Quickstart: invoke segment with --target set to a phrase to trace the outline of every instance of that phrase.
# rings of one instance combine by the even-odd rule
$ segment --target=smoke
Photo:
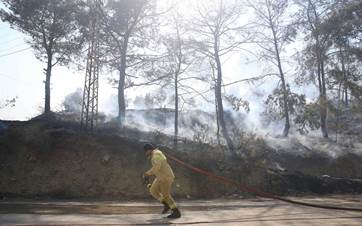
[[[228,129],[235,141],[242,135],[237,133],[241,131],[246,133],[255,134],[258,138],[262,138],[269,147],[279,152],[289,153],[298,156],[320,155],[335,158],[350,153],[362,155],[362,142],[354,140],[350,140],[344,143],[336,143],[332,141],[321,138],[319,131],[312,131],[307,135],[301,135],[291,129],[291,134],[286,138],[279,135],[274,135],[280,133],[274,131],[282,131],[283,127],[282,123],[275,122],[271,123],[266,127],[256,118],[251,114],[245,114],[238,112],[226,111],[225,115]],[[215,114],[210,112],[206,112],[201,110],[189,110],[180,112],[179,119],[179,139],[186,138],[198,142],[208,143],[212,145],[217,144],[216,135],[217,128]],[[169,108],[157,108],[159,109],[128,110],[126,114],[126,126],[132,128],[148,132],[160,132],[168,135],[172,137],[174,134],[174,110]],[[263,109],[257,109],[260,111]]]
[[[349,136],[344,136],[344,142],[337,143],[329,139],[325,139],[321,137],[319,131],[313,131],[306,135],[300,135],[296,133],[289,136],[285,138],[281,137],[266,136],[264,139],[268,145],[277,151],[282,152],[286,152],[291,153],[295,155],[301,156],[305,156],[318,155],[327,156],[331,158],[337,158],[343,155],[354,154],[362,156],[362,143],[360,139]]]
[[[78,87],[76,91],[65,96],[64,101],[62,102],[62,106],[66,112],[73,112],[77,113],[81,112],[82,106],[83,90],[79,88]]]
[[[174,135],[174,116],[175,112],[174,109],[166,108],[157,108],[153,109],[142,109],[144,110],[135,109],[127,110],[126,115],[126,119],[125,126],[149,132],[156,131],[172,136]],[[215,118],[212,114],[198,110],[191,110],[187,111],[179,112],[179,136],[184,138],[193,139],[202,136],[205,142],[211,141],[214,136],[216,131]]]
[[[263,139],[268,146],[278,152],[290,153],[294,155],[301,156],[316,154],[336,158],[342,155],[350,153],[362,155],[362,144],[361,140],[358,136],[354,137],[350,136],[339,137],[338,143],[331,140],[322,139],[319,130],[311,131],[306,135],[300,135],[293,126],[291,129],[289,137],[285,138],[281,136],[284,124],[284,120],[273,122],[269,121],[263,114],[264,110],[263,100],[268,92],[261,88],[255,89],[249,85],[249,95],[244,95],[244,98],[250,102],[250,112],[238,111],[234,111],[229,104],[225,101],[225,115],[228,131],[236,141],[244,136],[240,133],[248,133],[253,134],[258,138]],[[153,101],[147,100],[146,95],[137,95],[127,100],[128,104],[128,109],[126,112],[125,126],[131,128],[147,132],[159,132],[174,137],[174,112],[171,94],[163,93],[162,95],[166,94],[167,98],[162,98],[157,101]],[[200,109],[205,103],[198,105],[198,101],[195,105],[191,105],[179,111],[179,139],[187,139],[199,142],[212,144],[213,145],[217,144],[216,134],[217,128],[214,106],[209,103],[207,108]],[[117,94],[112,94],[102,99],[100,111],[106,115],[106,122],[116,123],[117,109]],[[81,100],[82,94],[81,89],[78,89],[66,96],[63,102],[64,109],[68,111],[79,112],[81,108]],[[149,91],[150,96],[155,93]]]

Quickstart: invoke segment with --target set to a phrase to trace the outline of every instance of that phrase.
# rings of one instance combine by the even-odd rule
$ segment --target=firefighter
[[[175,202],[170,193],[171,191],[171,187],[175,177],[171,168],[167,161],[166,157],[160,150],[156,148],[151,144],[145,144],[144,149],[146,156],[151,160],[152,168],[143,174],[144,177],[155,176],[155,178],[150,188],[150,192],[153,197],[159,201],[164,205],[164,210],[163,208],[162,214],[166,213],[171,209],[172,213],[166,217],[169,218],[177,218],[181,217],[181,213],[177,207]]]

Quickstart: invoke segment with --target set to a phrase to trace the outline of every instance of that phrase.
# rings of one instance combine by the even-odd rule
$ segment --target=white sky
[[[26,37],[19,32],[11,29],[7,24],[0,21],[0,103],[7,99],[18,97],[15,107],[11,108],[0,109],[0,119],[13,120],[26,120],[40,113],[39,107],[43,107],[44,103],[44,86],[43,81],[45,78],[43,71],[45,65],[36,59],[31,49],[7,56],[6,54],[29,47],[24,40]],[[54,66],[51,81],[51,106],[52,110],[60,109],[61,102],[63,101],[65,96],[79,88],[83,87],[85,72],[72,70],[65,67]],[[234,54],[233,56],[224,60],[224,82],[226,83],[241,79],[259,75],[262,67],[261,63],[245,64],[246,60],[243,54]],[[277,79],[268,79],[269,83],[261,87],[255,87],[245,84],[234,85],[227,88],[227,93],[231,93],[242,96],[244,99],[249,100],[252,114],[257,114],[262,111],[260,99],[256,97],[255,92],[264,90],[268,92],[275,87],[275,82],[270,82]],[[117,90],[113,88],[107,83],[106,76],[100,79],[99,101],[100,105],[99,110],[108,114],[117,114]],[[133,98],[143,92],[144,88],[127,90],[127,98]],[[203,103],[200,108],[214,111],[214,107]],[[80,64],[85,64],[85,62],[77,62]],[[208,95],[214,95],[211,91]]]
[[[12,29],[6,23],[0,22],[0,102],[3,103],[5,99],[9,99],[18,96],[15,107],[11,108],[0,109],[0,119],[15,120],[23,120],[31,118],[40,113],[39,107],[44,107],[44,84],[45,76],[43,72],[45,64],[36,59],[31,49],[7,56],[2,56],[26,48],[30,46],[25,42],[26,37],[22,33]],[[60,106],[66,95],[73,92],[78,88],[82,88],[84,84],[84,78],[85,72],[73,70],[66,67],[54,66],[51,81],[51,106],[52,110],[60,109]],[[101,109],[105,106],[101,103],[106,103],[112,94],[116,94],[116,90],[110,87],[105,79],[101,79],[100,84],[102,91],[100,94]]]

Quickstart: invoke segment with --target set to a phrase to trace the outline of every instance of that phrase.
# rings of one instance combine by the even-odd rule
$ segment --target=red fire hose
[[[309,203],[298,201],[293,200],[286,198],[280,197],[276,195],[267,192],[263,192],[256,189],[252,187],[246,186],[234,180],[221,176],[215,174],[206,170],[201,169],[185,162],[171,155],[164,153],[168,158],[189,169],[194,172],[207,176],[210,178],[226,184],[234,185],[239,190],[245,192],[251,193],[257,196],[267,198],[278,200],[289,203],[305,206],[318,208],[329,209],[339,210],[354,211],[362,212],[362,209],[358,208],[341,207],[324,205]]]

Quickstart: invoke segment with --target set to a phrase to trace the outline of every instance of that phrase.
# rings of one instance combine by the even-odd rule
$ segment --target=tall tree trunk
[[[283,137],[287,137],[289,132],[290,126],[289,112],[288,97],[288,93],[286,87],[285,75],[284,74],[280,57],[278,42],[275,31],[274,26],[269,7],[268,6],[269,20],[269,24],[272,31],[273,37],[273,41],[275,52],[275,56],[277,60],[278,68],[281,81],[282,82],[283,96],[284,111],[285,123],[283,133]]]
[[[285,123],[283,132],[283,136],[285,137],[289,136],[288,135],[290,127],[289,110],[288,99],[288,95],[286,87],[286,83],[285,80],[284,75],[281,74],[281,78],[283,91],[283,97],[284,107]],[[282,68],[278,69],[281,70],[281,69]]]
[[[326,92],[324,74],[323,70],[324,71],[322,62],[318,60],[319,61],[318,65],[318,69],[317,73],[318,75],[319,93],[320,91],[319,98],[320,117],[321,129],[322,135],[324,138],[328,138],[327,123],[326,124],[327,114],[327,107]]]
[[[219,146],[221,145],[220,138],[220,126],[218,114],[218,108],[217,104],[216,95],[215,96],[215,107],[216,123],[217,129],[216,133],[218,145]]]
[[[118,92],[118,107],[119,105],[118,114],[118,120],[121,126],[123,126],[125,119],[125,111],[126,107],[125,98],[125,73],[124,73],[121,68],[119,71],[119,75]]]
[[[322,55],[322,48],[320,44],[319,37],[318,33],[314,35],[314,36],[316,43],[317,66],[317,72],[319,91],[319,99],[320,117],[321,131],[322,135],[324,138],[328,138],[327,121],[326,123],[327,117],[327,107],[326,86],[325,76],[324,65],[324,61]]]
[[[324,138],[325,136],[325,126],[326,128],[325,121],[324,109],[325,103],[325,98],[323,92],[324,94],[323,87],[322,75],[321,70],[321,65],[318,59],[317,72],[318,83],[319,95],[319,107],[320,115],[321,131]]]
[[[50,92],[51,92],[50,88],[50,84],[52,68],[52,52],[51,54],[48,50],[48,54],[47,65],[46,72],[45,89],[45,102],[44,113],[49,113],[51,112],[50,103]]]
[[[225,123],[223,106],[222,95],[222,72],[221,63],[218,51],[217,45],[217,41],[215,39],[214,54],[215,60],[217,68],[217,76],[215,89],[215,93],[217,108],[217,115],[218,119],[221,129],[222,134],[224,137],[226,141],[229,150],[233,156],[236,156],[236,151],[235,151],[233,143],[227,131],[227,128]]]
[[[175,73],[175,79],[174,83],[175,87],[175,108],[174,125],[174,147],[177,151],[178,132],[178,112],[179,114],[178,108],[178,104],[179,100],[178,95],[178,73]]]
[[[327,121],[327,106],[326,85],[324,68],[324,64],[323,55],[322,57],[323,50],[320,41],[320,36],[318,30],[316,29],[311,25],[313,29],[315,42],[315,47],[316,51],[318,71],[317,72],[319,88],[320,96],[319,94],[320,119],[322,136],[325,138],[328,138],[328,133],[326,119]],[[315,19],[315,27],[318,27],[320,24],[320,20],[315,6],[311,0],[308,0],[308,5],[312,8]],[[312,25],[312,22],[309,17],[309,15],[308,14],[309,21]]]
[[[123,126],[125,120],[126,112],[125,92],[125,83],[127,62],[126,61],[127,52],[129,37],[128,35],[125,35],[121,51],[121,64],[119,70],[119,75],[118,94],[118,107],[119,105],[118,114],[118,120],[121,126]]]
[[[176,28],[177,42],[178,52],[176,57],[177,61],[177,67],[174,74],[175,97],[175,107],[174,126],[174,149],[177,150],[178,134],[178,127],[179,107],[179,95],[178,93],[179,77],[182,65],[183,58],[182,47],[182,43],[178,25],[176,22]]]
[[[348,106],[348,95],[347,78],[347,74],[345,66],[345,60],[342,49],[340,46],[340,54],[342,70],[343,78],[343,91],[342,100],[346,109]]]
[[[337,111],[336,116],[336,123],[335,127],[336,126],[335,130],[336,132],[335,131],[336,137],[335,135],[336,143],[338,143],[338,139],[339,127],[339,121],[341,100],[341,92],[342,82],[339,82],[338,93]],[[343,102],[343,98],[342,96],[342,100]]]
[[[320,62],[321,74],[322,87],[321,105],[321,128],[322,134],[324,138],[328,138],[327,119],[327,102],[326,89],[326,85],[324,67],[324,63],[322,58]]]

